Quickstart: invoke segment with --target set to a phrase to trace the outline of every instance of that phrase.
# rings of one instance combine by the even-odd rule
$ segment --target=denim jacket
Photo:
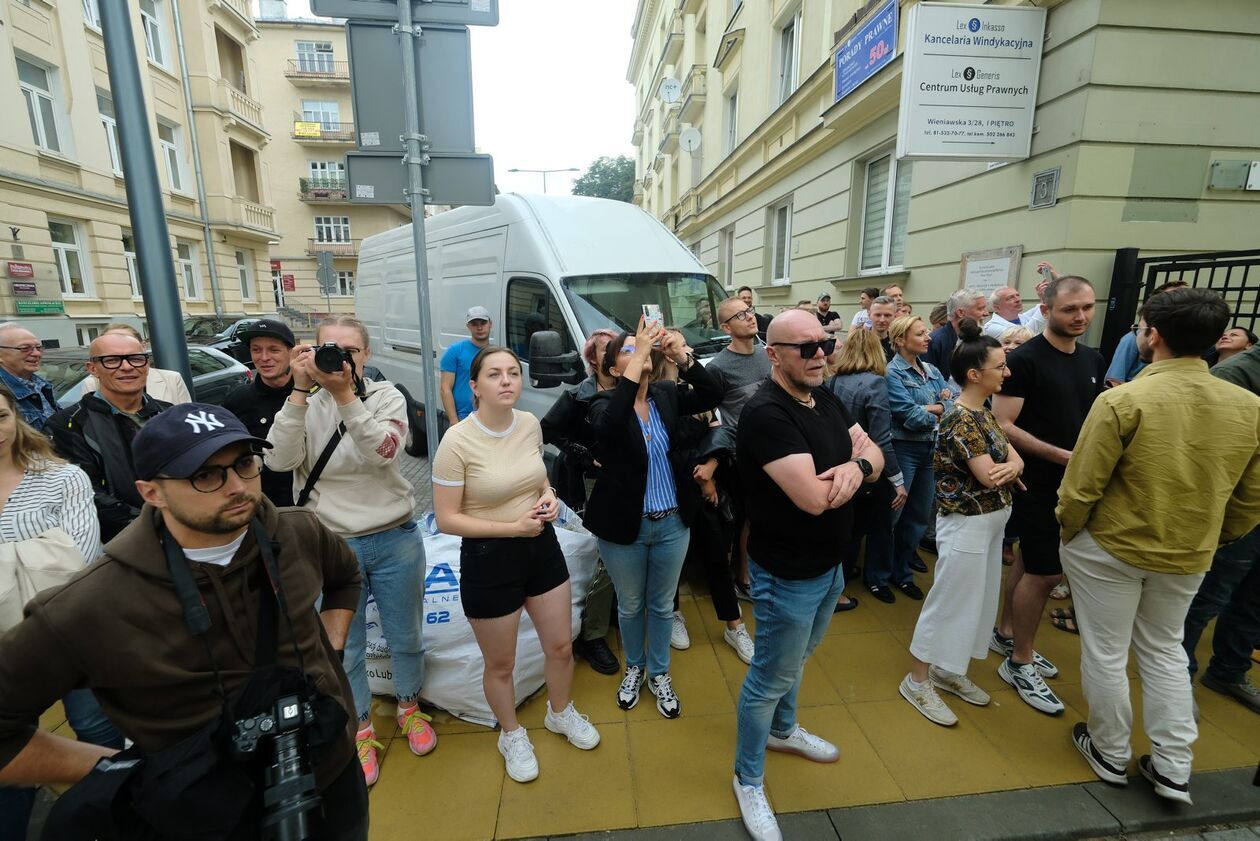
[[[939,393],[948,386],[938,369],[920,357],[918,362],[926,373],[926,379],[917,372],[901,355],[897,355],[889,362],[886,376],[892,420],[892,440],[934,441],[939,418],[926,410],[925,406],[935,403],[943,403],[946,412],[952,405],[952,399],[942,400]]]
[[[37,374],[33,374],[29,379],[19,378],[0,367],[0,383],[8,387],[16,399],[18,408],[25,421],[38,431],[43,431],[47,421],[59,408],[51,384]]]

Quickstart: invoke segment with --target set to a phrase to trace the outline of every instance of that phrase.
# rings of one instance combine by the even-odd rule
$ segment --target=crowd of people
[[[922,600],[898,693],[930,722],[949,728],[959,720],[940,694],[982,707],[992,699],[969,675],[972,662],[999,653],[997,673],[1034,711],[1055,716],[1066,708],[1050,684],[1060,670],[1035,648],[1048,600],[1070,596],[1074,605],[1053,610],[1053,626],[1080,636],[1087,715],[1070,738],[1099,779],[1125,786],[1132,749],[1126,656],[1135,650],[1152,753],[1136,763],[1159,796],[1188,803],[1197,714],[1191,690],[1195,642],[1216,617],[1212,658],[1199,681],[1260,713],[1260,694],[1246,674],[1260,631],[1260,348],[1218,294],[1170,283],[1150,295],[1110,364],[1084,341],[1098,298],[1091,281],[1046,267],[1030,308],[1015,289],[955,291],[926,324],[895,285],[863,290],[860,311],[846,320],[824,295],[769,317],[757,312],[750,287],[710,308],[709,319],[730,342],[702,365],[680,331],[643,319],[631,330],[597,329],[581,348],[588,378],[561,396],[543,419],[518,409],[524,368],[516,350],[494,344],[491,312],[477,305],[466,312],[469,335],[441,359],[445,427],[431,469],[438,528],[460,538],[460,600],[483,659],[482,691],[500,726],[498,745],[508,777],[524,784],[541,774],[531,737],[517,719],[514,671],[522,612],[529,614],[545,659],[546,727],[580,750],[596,750],[601,736],[573,696],[574,655],[612,676],[619,708],[634,709],[645,685],[665,720],[683,715],[670,654],[691,644],[677,598],[685,564],[701,569],[725,642],[748,667],[738,701],[732,791],[752,838],[781,837],[765,784],[766,749],[834,763],[840,748],[801,725],[796,704],[805,666],[835,615],[861,607],[844,586],[858,578],[874,601]],[[363,323],[338,316],[319,324],[314,345],[299,342],[285,324],[264,318],[244,331],[256,375],[218,407],[192,403],[177,376],[159,374],[135,329],[113,324],[88,349],[92,386],[77,405],[61,410],[38,370],[43,344],[18,325],[0,324],[0,551],[19,584],[0,606],[0,835],[22,838],[37,784],[77,784],[55,806],[49,826],[81,831],[106,815],[129,815],[155,831],[192,815],[225,833],[279,818],[254,794],[266,759],[222,759],[259,714],[301,709],[312,814],[321,838],[367,838],[367,791],[381,773],[366,667],[367,599],[373,598],[391,658],[399,731],[417,757],[438,747],[432,720],[418,705],[424,689],[423,552],[410,485],[398,467],[407,433],[407,400],[393,384],[365,376],[372,349]],[[574,594],[553,521],[567,504],[598,541],[599,563],[587,593]],[[77,742],[38,731],[37,716],[60,699]],[[315,357],[321,343],[336,345],[340,368]],[[582,607],[581,632],[571,634],[574,598]],[[615,614],[622,658],[607,642]],[[928,584],[924,546],[937,556]],[[195,756],[197,772],[171,776]]]

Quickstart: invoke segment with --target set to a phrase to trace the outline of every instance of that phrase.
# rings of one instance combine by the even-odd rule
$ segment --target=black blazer
[[[623,545],[631,544],[637,539],[642,519],[642,501],[646,493],[648,458],[641,428],[633,408],[639,385],[622,377],[614,389],[597,393],[591,400],[588,417],[595,442],[594,453],[601,467],[583,517],[584,525],[599,538]],[[715,408],[723,396],[720,386],[697,361],[681,374],[690,388],[666,381],[650,384],[647,395],[655,404],[670,438],[671,451],[677,446],[681,418]],[[680,515],[689,527],[701,502],[698,489],[679,458],[671,458]]]

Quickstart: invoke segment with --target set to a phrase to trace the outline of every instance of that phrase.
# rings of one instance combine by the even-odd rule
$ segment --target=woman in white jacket
[[[405,397],[390,383],[362,380],[361,373],[370,356],[369,339],[365,325],[350,316],[329,317],[317,327],[315,346],[332,342],[350,358],[337,373],[328,373],[316,367],[314,346],[300,343],[292,351],[293,391],[275,418],[267,439],[274,447],[265,454],[265,464],[274,471],[294,471],[294,498],[311,508],[325,525],[345,539],[357,556],[365,587],[350,629],[343,658],[359,717],[358,752],[368,786],[379,777],[379,750],[370,715],[371,696],[366,675],[366,602],[369,591],[375,598],[384,635],[388,641],[398,702],[398,724],[415,755],[425,755],[436,747],[437,735],[417,704],[424,677],[422,630],[424,549],[413,514],[414,502],[411,485],[401,474],[397,460],[404,447],[407,429]],[[303,492],[318,460],[338,430],[341,434],[309,494]]]

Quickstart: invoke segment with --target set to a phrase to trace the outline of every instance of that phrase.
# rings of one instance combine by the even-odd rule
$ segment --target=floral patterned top
[[[1010,487],[987,488],[976,479],[968,465],[969,459],[988,453],[996,464],[1007,460],[1010,445],[1007,436],[988,408],[975,411],[955,403],[941,418],[934,458],[934,466],[937,501],[942,512],[975,516],[998,511],[1012,504]]]

